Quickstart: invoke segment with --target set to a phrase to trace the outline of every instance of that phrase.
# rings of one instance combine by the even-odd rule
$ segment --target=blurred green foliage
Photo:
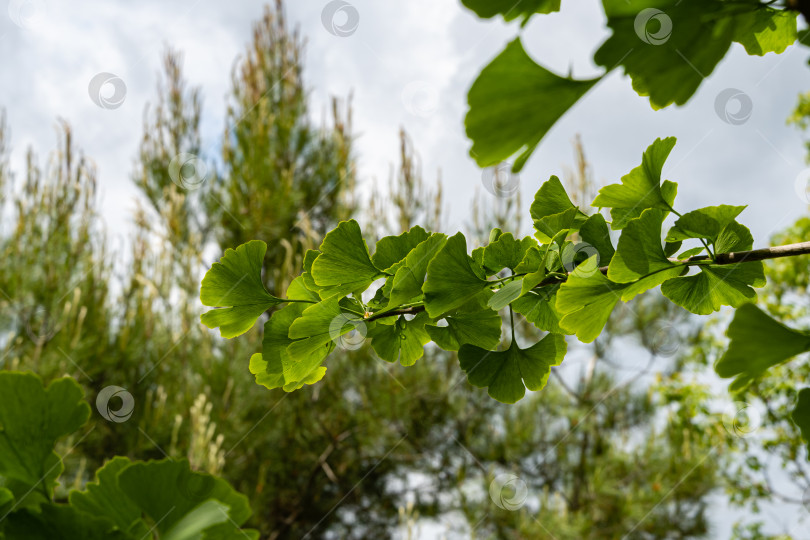
[[[90,433],[74,451],[71,437],[57,447],[67,466],[56,499],[92,480],[91,472],[117,454],[135,459],[188,458],[193,468],[221,475],[250,500],[254,515],[247,524],[272,539],[417,537],[437,528],[451,538],[689,538],[710,536],[709,496],[731,481],[739,500],[766,497],[745,458],[754,443],[728,430],[710,403],[712,392],[694,373],[683,372],[688,345],[706,343],[682,312],[652,293],[611,317],[606,331],[593,345],[578,345],[542,395],[534,393],[515,406],[500,405],[466,383],[454,357],[429,348],[413,368],[403,369],[379,360],[369,347],[344,352],[327,364],[332,377],[292,394],[255,385],[245,360],[261,348],[260,324],[240,340],[224,340],[200,324],[199,283],[205,269],[226,250],[256,237],[269,243],[263,278],[270,293],[284,292],[304,253],[341,219],[353,216],[379,236],[398,233],[417,223],[443,231],[442,185],[429,186],[423,179],[413,143],[401,132],[400,161],[385,193],[376,189],[366,198],[358,188],[349,101],[334,100],[331,121],[322,126],[311,122],[303,76],[303,40],[287,26],[280,3],[264,11],[233,74],[222,141],[206,148],[199,133],[204,104],[199,90],[184,80],[180,53],[167,51],[155,102],[145,110],[143,136],[131,178],[141,194],[127,241],[110,236],[100,220],[96,170],[75,146],[69,126],[57,125],[57,146],[44,167],[33,150],[27,154],[25,171],[9,170],[10,131],[4,122],[0,131],[0,182],[3,216],[0,247],[0,361],[3,370],[31,369],[48,381],[67,373],[80,381],[91,403],[102,388],[117,384],[133,394],[136,410],[126,423],[108,422],[93,410]],[[467,229],[482,244],[493,227],[518,228],[519,196],[492,199],[478,195]],[[766,448],[792,463],[803,457],[797,431],[780,415],[790,407],[789,389],[774,374],[772,387],[760,388],[774,410],[778,435]],[[798,258],[773,263],[772,312],[787,295],[806,293],[808,273]],[[580,144],[575,169],[565,181],[574,201],[590,200],[594,185]],[[778,243],[807,235],[810,224],[801,222]],[[514,474],[520,482],[493,491],[503,474]],[[181,153],[193,169],[172,168]],[[525,483],[525,499],[509,489]],[[527,341],[533,326],[520,322]],[[805,310],[778,314],[805,317]]]

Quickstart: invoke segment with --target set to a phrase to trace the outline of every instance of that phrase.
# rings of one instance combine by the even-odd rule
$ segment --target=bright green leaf
[[[583,270],[584,265],[575,269],[561,286],[557,293],[556,310],[561,314],[560,327],[567,332],[575,334],[582,342],[589,343],[595,340],[601,332],[616,304],[621,298],[622,291],[627,285],[612,282],[600,272]]]
[[[418,245],[426,240],[431,234],[418,226],[414,226],[409,230],[397,236],[388,236],[381,239],[377,242],[374,254],[371,258],[373,265],[377,268],[385,270],[390,272],[390,268],[395,264],[401,261]]]
[[[670,300],[691,312],[700,315],[706,315],[719,310],[723,306],[739,307],[756,299],[756,293],[751,286],[760,287],[765,284],[764,273],[762,263],[758,261],[724,266],[714,265],[701,266],[698,274],[674,278],[662,284],[661,291]]]
[[[610,263],[607,276],[611,281],[618,283],[628,283],[636,281],[649,275],[669,269],[675,266],[667,257],[662,246],[661,231],[663,221],[666,216],[666,212],[656,209],[647,209],[637,218],[630,221],[622,231],[615,254]]]
[[[336,340],[353,331],[366,331],[366,325],[360,316],[342,311],[338,297],[333,297],[307,307],[289,326],[288,336],[292,341],[286,346],[287,356],[281,355],[285,383],[297,383],[305,380],[318,368],[325,357],[333,350]],[[273,344],[274,348],[283,346],[279,339],[279,344]]]
[[[407,256],[403,265],[397,269],[394,277],[387,280],[386,286],[390,283],[388,308],[392,308],[412,300],[422,295],[422,291],[429,264],[444,246],[447,241],[447,235],[435,233],[414,248]]]
[[[318,292],[323,299],[333,296],[344,296],[353,292],[362,292],[376,279],[385,275],[372,262],[358,223],[354,220],[340,222],[338,226],[327,234],[319,248],[321,253],[312,263],[311,274],[315,284],[325,288]]]
[[[694,238],[703,238],[714,242],[722,229],[734,221],[739,214],[747,207],[739,206],[720,205],[703,208],[686,213],[681,216],[667,234],[667,241],[674,242]]]
[[[592,205],[596,207],[623,208],[638,212],[639,216],[644,209],[653,208],[670,211],[672,202],[663,190],[661,183],[661,174],[665,162],[676,142],[674,136],[663,139],[658,139],[643,153],[642,164],[621,178],[621,184],[612,184],[601,188]],[[672,187],[667,191],[675,191]]]
[[[242,334],[250,329],[264,312],[284,301],[268,293],[262,281],[261,273],[267,246],[263,241],[253,240],[233,249],[227,249],[219,262],[213,264],[202,280],[200,298],[203,305],[218,308],[207,312],[201,316],[201,322],[209,328],[220,328],[221,337],[232,338]]]
[[[448,239],[444,246],[428,264],[427,275],[423,288],[426,309],[431,318],[436,318],[447,312],[464,304],[473,297],[490,288],[491,282],[487,281],[483,270],[467,253],[466,240],[463,234],[458,233]]]
[[[483,266],[496,273],[507,267],[514,271],[523,260],[529,249],[538,247],[536,241],[530,237],[525,237],[520,240],[515,239],[511,233],[504,233],[497,236],[495,240],[490,242],[483,250]]]

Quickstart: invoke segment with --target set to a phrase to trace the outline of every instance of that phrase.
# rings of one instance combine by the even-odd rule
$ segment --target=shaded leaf
[[[378,321],[375,327],[368,332],[368,337],[372,338],[371,344],[375,352],[384,360],[392,363],[398,361],[403,366],[412,366],[424,353],[424,347],[431,339],[425,329],[425,324],[430,320],[426,313],[422,312],[409,321],[403,315],[396,318],[389,324]]]
[[[520,170],[539,142],[557,120],[587,92],[599,79],[580,81],[557,76],[534,62],[525,52],[519,38],[510,43],[491,63],[482,70],[468,93],[469,110],[465,120],[467,136],[474,142],[470,154],[481,167],[497,165],[516,153],[520,153],[513,167],[515,171]]]
[[[810,350],[810,332],[792,329],[772,318],[754,304],[746,303],[737,309],[726,333],[730,340],[728,349],[716,363],[715,370],[719,376],[726,378],[737,377],[731,386],[735,390],[741,390],[772,367],[782,363],[797,355]]]
[[[488,394],[495,399],[504,403],[515,403],[525,395],[525,389],[536,391],[545,387],[552,366],[560,365],[566,352],[566,344],[564,336],[557,334],[548,334],[541,341],[526,349],[520,349],[514,341],[506,351],[492,351],[471,345],[462,345],[458,354],[461,367],[466,373],[469,383],[475,386],[488,388]]]
[[[46,388],[39,377],[33,374],[4,371],[0,373],[0,473],[4,486],[14,494],[17,506],[36,506],[52,495],[57,479],[63,470],[62,460],[53,450],[58,440],[78,430],[89,419],[90,407],[84,400],[81,388],[72,378],[55,379]]]

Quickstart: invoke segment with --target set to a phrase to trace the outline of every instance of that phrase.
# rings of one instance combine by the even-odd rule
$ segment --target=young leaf
[[[530,213],[539,237],[542,242],[547,243],[561,230],[566,229],[573,231],[579,230],[580,226],[586,221],[587,216],[576,208],[571,201],[557,176],[551,176],[549,180],[544,183],[537,192],[530,208]]]
[[[414,226],[409,230],[397,236],[388,236],[381,239],[377,242],[374,254],[371,258],[372,263],[376,267],[390,272],[390,268],[397,263],[401,261],[418,245],[429,237],[430,233],[418,226]]]
[[[560,323],[560,327],[567,332],[575,334],[582,342],[589,343],[595,340],[601,332],[617,302],[621,299],[622,290],[628,285],[614,283],[598,271],[585,271],[586,263],[575,269],[561,286],[557,294],[556,309],[562,316]],[[590,259],[595,264],[595,256]]]
[[[674,136],[663,139],[658,139],[643,153],[642,164],[621,178],[621,184],[612,184],[601,188],[592,205],[596,207],[621,208],[640,213],[645,209],[652,208],[669,211],[674,200],[675,184],[669,182],[670,187],[665,190],[661,183],[661,174],[665,162],[676,142]]]
[[[800,429],[803,438],[808,444],[808,452],[810,452],[810,388],[805,388],[799,391],[798,396],[797,403],[792,413],[791,417],[793,421]]]
[[[482,70],[470,89],[468,96],[469,110],[465,120],[467,136],[474,142],[470,154],[481,167],[497,165],[516,153],[521,152],[512,168],[516,171],[520,170],[539,142],[558,119],[586,93],[599,79],[581,81],[557,76],[534,62],[527,54],[518,38],[507,45],[504,51]]]
[[[466,239],[462,233],[458,233],[448,239],[444,246],[430,262],[427,268],[427,278],[422,289],[424,293],[426,309],[431,318],[438,318],[443,314],[466,303],[473,297],[490,288],[491,282],[487,281],[483,269],[467,254]]]
[[[247,332],[265,311],[285,301],[268,293],[264,286],[261,276],[262,267],[267,245],[260,240],[253,240],[233,249],[227,249],[219,262],[213,264],[202,280],[200,298],[203,305],[216,308],[201,315],[201,322],[211,329],[219,327],[222,337],[232,338]]]
[[[488,349],[494,349],[500,342],[502,330],[502,320],[499,314],[488,307],[479,299],[475,299],[448,314],[444,318],[446,326],[427,325],[425,328],[431,338],[440,348],[450,351],[457,351],[463,344],[469,344]]]
[[[772,318],[752,303],[745,303],[737,309],[726,333],[730,340],[728,349],[715,365],[715,371],[723,378],[737,377],[730,387],[734,390],[741,390],[773,366],[780,364],[797,355],[810,350],[810,332],[791,329]]]
[[[617,249],[609,265],[607,277],[612,281],[618,283],[628,283],[636,281],[649,275],[669,269],[675,266],[667,257],[662,246],[661,233],[662,224],[666,214],[663,210],[651,209],[645,209],[639,218],[634,219],[627,224],[620,236]]]
[[[469,383],[477,387],[488,387],[488,395],[503,403],[515,403],[525,395],[525,389],[536,391],[545,387],[552,366],[559,366],[566,354],[566,344],[564,336],[557,334],[547,334],[541,341],[526,349],[519,348],[514,340],[506,351],[492,351],[471,345],[463,345],[460,349],[458,355],[461,368],[466,372]]]
[[[372,338],[371,344],[375,352],[384,360],[392,363],[399,360],[402,366],[412,366],[424,353],[424,346],[430,341],[430,337],[425,330],[425,325],[429,318],[426,313],[422,312],[408,322],[403,315],[397,318],[389,324],[378,320],[375,327],[368,332],[368,337]]]
[[[706,315],[719,310],[723,306],[739,307],[756,299],[756,293],[751,286],[762,287],[765,283],[763,266],[760,261],[725,266],[715,265],[701,266],[698,274],[670,279],[661,285],[661,292],[673,302],[693,313],[700,315]]]
[[[344,296],[353,292],[362,292],[375,280],[386,275],[372,263],[358,223],[354,220],[340,222],[338,226],[326,235],[319,249],[321,253],[312,263],[311,274],[315,284],[326,289],[319,292],[322,299],[337,295]]]
[[[17,507],[37,506],[45,500],[44,494],[51,495],[57,480],[63,469],[62,460],[53,450],[58,440],[78,430],[89,419],[90,407],[84,400],[81,388],[73,379],[65,378],[55,380],[45,387],[39,377],[33,374],[4,371],[0,373],[0,473],[4,486],[14,494]]]

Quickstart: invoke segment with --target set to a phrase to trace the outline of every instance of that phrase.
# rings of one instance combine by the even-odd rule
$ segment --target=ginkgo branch
[[[804,255],[810,254],[810,241],[752,250],[716,254],[714,260],[709,255],[697,255],[681,261],[675,259],[671,260],[684,266],[697,266],[708,262],[717,265],[725,265]],[[424,304],[400,309],[388,310],[370,316],[365,320],[370,321],[391,316],[408,315],[415,315],[425,310]],[[560,283],[565,280],[562,275],[556,274],[545,279],[535,288],[541,288],[545,286]],[[608,266],[603,266],[598,269],[603,274],[608,274]]]

